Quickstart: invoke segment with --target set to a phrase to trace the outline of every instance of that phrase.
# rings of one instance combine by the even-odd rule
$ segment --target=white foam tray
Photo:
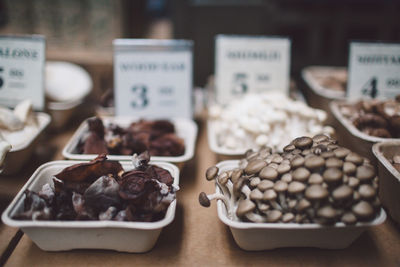
[[[38,127],[29,126],[25,126],[22,130],[16,131],[7,131],[5,130],[1,131],[3,136],[12,146],[11,150],[7,154],[4,163],[4,168],[1,174],[6,174],[6,175],[15,173],[21,170],[21,169],[32,154],[39,138],[43,133],[45,129],[49,124],[51,120],[50,115],[40,112],[35,113],[38,123]]]
[[[174,157],[156,156],[150,157],[155,161],[172,162],[177,164],[185,162],[191,159],[194,154],[195,144],[198,130],[197,126],[193,120],[181,118],[174,118],[169,120],[174,124],[177,135],[183,139],[185,143],[185,151],[183,155]],[[82,136],[88,131],[87,118],[79,127],[64,148],[62,154],[66,159],[83,160],[91,160],[98,156],[97,155],[91,154],[78,154],[73,152]],[[126,117],[103,117],[102,119],[105,126],[110,123],[114,123],[120,126],[125,127],[129,126],[132,122],[140,120],[136,118]],[[131,155],[106,155],[110,160],[130,161],[132,157]]]
[[[382,224],[386,218],[386,213],[382,208],[378,217],[371,222],[361,223],[357,223],[356,225],[348,226],[342,223],[337,223],[332,226],[326,226],[317,224],[279,223],[257,223],[233,221],[227,217],[227,212],[225,206],[221,200],[217,201],[217,210],[219,219],[230,228],[235,241],[239,247],[245,250],[253,251],[268,250],[283,247],[313,247],[331,249],[340,249],[348,247],[354,240],[358,238],[365,229],[372,226]],[[233,169],[238,167],[239,160],[230,160],[221,162],[216,165],[221,172]],[[216,192],[223,194],[217,185]]]
[[[34,173],[7,208],[2,215],[2,219],[4,223],[12,227],[17,227],[27,234],[38,247],[46,251],[60,251],[76,249],[106,249],[127,252],[145,252],[153,248],[161,232],[162,228],[169,224],[174,220],[176,207],[176,199],[171,203],[163,219],[156,222],[130,222],[108,221],[42,221],[16,220],[12,219],[13,215],[18,211],[23,209],[24,201],[25,197],[23,192],[27,189],[38,192],[45,183],[52,182],[52,177],[66,167],[82,162],[74,161],[53,161],[40,166]],[[164,162],[155,162],[151,161],[150,163],[163,168],[169,171],[173,177],[175,186],[179,186],[179,171],[177,167],[171,164]],[[127,162],[120,162],[125,170],[132,170],[132,164]]]

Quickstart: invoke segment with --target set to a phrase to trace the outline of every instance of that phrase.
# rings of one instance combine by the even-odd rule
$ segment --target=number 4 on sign
[[[377,79],[376,77],[372,77],[363,87],[362,90],[362,94],[365,95],[369,96],[372,98],[376,98],[376,97],[378,94],[377,83]]]
[[[136,85],[132,87],[132,93],[134,97],[134,99],[131,103],[131,105],[135,108],[143,108],[147,106],[149,101],[148,102],[147,93],[147,87],[144,85]]]

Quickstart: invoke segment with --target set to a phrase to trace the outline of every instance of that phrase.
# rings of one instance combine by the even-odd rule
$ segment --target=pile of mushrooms
[[[335,140],[323,135],[317,135],[312,138],[308,137],[300,137],[293,140],[289,145],[285,146],[282,153],[273,153],[271,148],[265,147],[256,152],[252,150],[247,151],[244,158],[240,160],[238,168],[221,172],[215,165],[206,170],[206,179],[210,181],[214,179],[221,192],[209,195],[203,192],[199,196],[199,201],[202,206],[209,207],[211,199],[221,199],[226,207],[228,216],[231,220],[248,221],[258,223],[271,223],[282,222],[332,224],[339,222],[347,224],[354,224],[360,221],[370,221],[374,219],[380,210],[380,203],[377,196],[378,186],[378,180],[375,169],[368,160],[344,147],[340,147]]]

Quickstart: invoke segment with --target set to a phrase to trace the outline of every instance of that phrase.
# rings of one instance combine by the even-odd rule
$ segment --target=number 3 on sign
[[[361,90],[363,95],[369,96],[372,98],[376,98],[376,97],[378,94],[377,82],[377,78],[376,77],[372,77],[371,79],[367,81],[367,83],[363,85],[362,90]]]
[[[134,85],[132,88],[133,98],[133,102],[132,100],[131,105],[135,108],[145,108],[149,103],[147,96],[147,87],[144,85],[140,85]]]

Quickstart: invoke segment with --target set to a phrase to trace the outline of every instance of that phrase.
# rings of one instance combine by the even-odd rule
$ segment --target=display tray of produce
[[[245,158],[239,160],[223,161],[207,169],[206,176],[207,180],[215,180],[216,193],[208,195],[202,191],[199,196],[199,201],[202,206],[208,207],[213,199],[218,200],[217,207],[219,219],[229,227],[238,246],[246,250],[264,250],[282,247],[313,247],[335,249],[348,247],[366,228],[384,223],[387,213],[381,208],[378,196],[378,179],[375,169],[368,159],[362,157],[346,148],[337,145],[337,141],[324,135],[317,135],[312,138],[298,137],[285,147],[283,153],[274,153],[271,148],[265,147],[257,151],[248,151]]]
[[[380,142],[373,145],[372,150],[378,161],[378,171],[380,179],[379,188],[379,195],[383,206],[387,209],[389,214],[396,222],[400,224],[400,140],[392,141]]]
[[[131,160],[131,155],[135,153],[140,153],[148,149],[154,161],[159,161],[172,162],[182,167],[184,163],[193,157],[197,133],[197,126],[193,120],[179,118],[168,120],[142,120],[125,117],[113,117],[101,118],[94,117],[86,120],[82,123],[61,152],[66,159],[83,160],[90,160],[96,157],[97,153],[106,153],[109,159],[116,160]]]
[[[210,149],[217,154],[220,160],[240,158],[249,149],[257,149],[265,145],[267,145],[281,151],[285,144],[289,142],[295,137],[305,135],[312,136],[316,134],[324,133],[330,135],[334,134],[333,128],[325,125],[326,115],[326,111],[310,108],[303,102],[297,100],[293,100],[281,93],[270,92],[259,94],[249,94],[239,99],[234,100],[226,106],[218,105],[211,106],[209,109],[207,128],[208,141]]]
[[[163,162],[149,162],[149,154],[144,153],[138,156],[134,156],[132,162],[122,162],[107,160],[105,155],[100,155],[94,160],[89,162],[67,161],[53,161],[40,166],[35,172],[3,213],[2,218],[3,222],[10,226],[19,228],[25,233],[42,249],[46,251],[56,251],[76,249],[106,249],[129,252],[144,252],[150,250],[155,244],[162,229],[174,220],[176,205],[175,193],[179,188],[179,171],[177,167],[169,163]]]
[[[394,141],[400,138],[400,99],[398,96],[396,100],[371,100],[349,101],[332,101],[330,107],[335,119],[334,127],[337,131],[337,138],[340,143],[376,163],[376,159],[372,152],[372,144],[385,141]]]
[[[28,100],[20,103],[12,110],[1,106],[0,108],[0,170],[2,167],[2,174],[7,175],[19,172],[32,154],[36,146],[38,140],[52,119],[48,114],[41,112],[34,112],[32,109],[32,102]]]

